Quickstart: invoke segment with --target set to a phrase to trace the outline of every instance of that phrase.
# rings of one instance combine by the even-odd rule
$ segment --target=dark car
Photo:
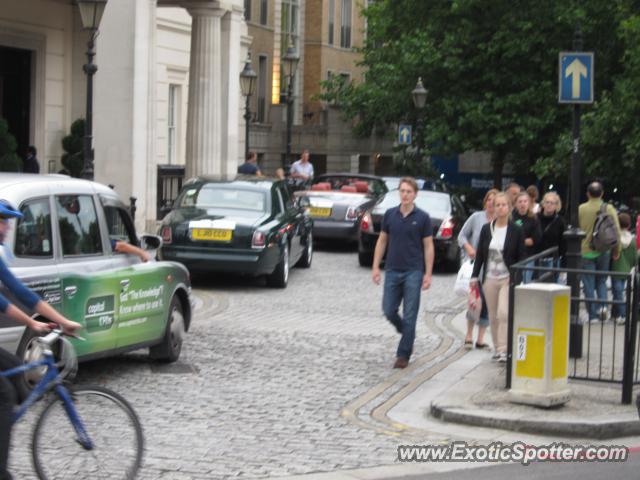
[[[383,179],[376,176],[361,174],[341,173],[339,174],[327,174],[319,176],[313,180],[309,190],[296,192],[300,205],[306,207],[314,221],[313,231],[315,238],[332,239],[340,239],[357,243],[358,237],[358,224],[363,213],[374,205],[378,199],[388,191]]]
[[[224,180],[208,177],[195,178],[184,185],[171,211],[162,221],[159,232],[163,239],[163,245],[159,253],[160,258],[181,262],[193,273],[224,272],[266,276],[268,285],[282,289],[287,285],[290,266],[310,267],[313,253],[312,221],[303,209],[295,202],[284,181],[254,176],[240,176],[233,180]]]
[[[457,243],[457,236],[468,215],[464,206],[457,196],[449,193],[420,190],[415,201],[416,206],[425,211],[430,215],[432,223],[435,252],[435,262],[453,271],[457,271],[460,264],[460,249]],[[387,210],[400,204],[399,190],[393,190],[388,193],[374,206],[363,215],[360,222],[358,253],[360,266],[371,266],[376,243],[380,232],[383,216]]]

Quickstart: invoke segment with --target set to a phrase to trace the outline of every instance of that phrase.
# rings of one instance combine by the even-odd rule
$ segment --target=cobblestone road
[[[219,278],[212,281],[196,280],[194,294],[197,304],[196,315],[179,363],[168,366],[155,364],[142,352],[81,365],[79,382],[104,384],[123,394],[134,406],[142,419],[147,443],[141,479],[205,479],[234,477],[257,478],[395,464],[397,446],[403,442],[402,436],[386,434],[367,426],[360,412],[357,423],[341,414],[346,405],[399,372],[391,369],[398,337],[393,328],[383,319],[380,309],[382,290],[371,283],[369,270],[358,267],[355,252],[332,248],[317,252],[310,270],[293,269],[287,290],[266,289],[260,280]],[[430,312],[442,311],[452,304],[453,275],[436,274],[431,290],[424,294],[415,350],[415,360],[436,350],[441,339],[424,328]],[[34,478],[26,447],[33,422],[33,415],[17,426],[12,461],[19,478]]]

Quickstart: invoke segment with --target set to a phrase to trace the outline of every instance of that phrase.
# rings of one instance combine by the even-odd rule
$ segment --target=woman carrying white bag
[[[484,341],[484,336],[489,323],[485,299],[481,286],[470,294],[469,283],[473,269],[473,260],[475,259],[481,230],[483,226],[494,219],[494,197],[498,193],[498,189],[491,189],[485,195],[483,201],[483,210],[472,214],[463,225],[458,237],[458,242],[465,254],[465,261],[460,270],[454,289],[458,292],[458,282],[462,287],[461,273],[466,281],[466,288],[462,294],[470,296],[469,309],[467,313],[467,332],[464,345],[468,350],[474,347],[473,337],[474,324],[478,324],[478,332],[475,347],[479,349],[487,349],[488,345]],[[481,306],[479,315],[477,311],[479,305]]]
[[[523,230],[509,219],[511,206],[509,196],[504,193],[497,193],[494,199],[495,220],[483,226],[480,236],[471,284],[471,290],[481,283],[484,290],[491,328],[492,338],[495,350],[493,358],[501,362],[507,362],[507,343],[510,267],[515,263],[525,259],[526,255]]]

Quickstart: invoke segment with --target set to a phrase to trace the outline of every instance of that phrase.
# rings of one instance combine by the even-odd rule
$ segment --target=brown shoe
[[[393,368],[402,369],[406,368],[407,367],[409,362],[407,359],[400,357],[399,356],[396,360],[394,365]]]

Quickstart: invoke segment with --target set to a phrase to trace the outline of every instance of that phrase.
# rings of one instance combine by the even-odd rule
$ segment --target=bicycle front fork
[[[93,450],[94,445],[78,413],[72,398],[73,394],[63,384],[58,384],[55,389],[58,395],[62,401],[66,412],[70,421],[73,426],[77,436],[77,442],[86,450]]]

